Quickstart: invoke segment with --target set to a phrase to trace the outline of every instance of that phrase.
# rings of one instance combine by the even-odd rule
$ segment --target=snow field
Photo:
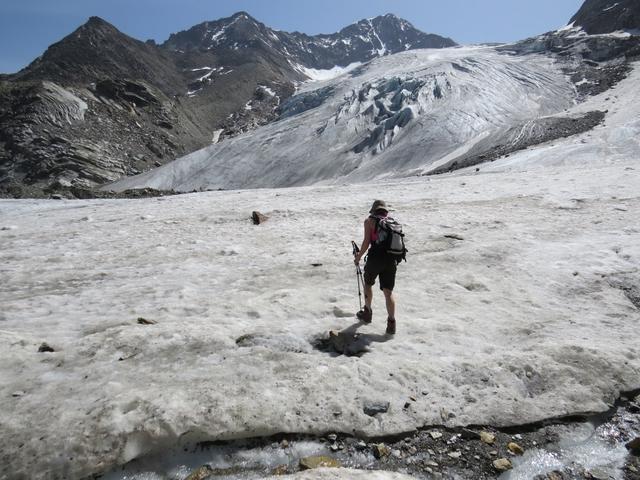
[[[285,432],[322,433],[334,431],[369,437],[406,432],[425,425],[515,425],[572,413],[606,410],[621,390],[639,388],[640,363],[636,329],[640,314],[623,292],[609,282],[622,274],[638,283],[640,179],[629,170],[637,164],[594,159],[590,164],[507,172],[484,172],[358,185],[214,192],[144,200],[42,201],[0,201],[0,457],[0,478],[79,478],[180,443],[253,437]],[[398,268],[398,334],[392,339],[384,337],[384,305],[380,291],[374,290],[374,322],[359,329],[371,339],[370,352],[361,357],[334,357],[313,348],[314,338],[353,324],[358,304],[350,240],[360,240],[362,224],[373,198],[383,198],[394,205],[408,235],[409,261]],[[369,418],[362,407],[368,401],[390,401],[388,413]],[[254,209],[272,217],[267,223],[254,227],[248,218]],[[47,342],[56,352],[38,353],[40,343]],[[158,322],[154,325],[137,325],[138,316]]]

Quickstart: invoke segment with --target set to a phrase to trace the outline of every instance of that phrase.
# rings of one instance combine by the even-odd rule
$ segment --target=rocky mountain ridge
[[[100,18],[94,17],[70,35],[48,48],[45,53],[22,71],[0,78],[0,187],[13,196],[35,195],[43,189],[92,188],[123,176],[137,174],[207,145],[266,124],[278,118],[280,104],[294,93],[297,84],[312,77],[315,71],[365,62],[375,57],[415,48],[452,46],[454,41],[418,31],[407,22],[392,15],[361,21],[334,35],[309,36],[272,30],[243,11],[231,17],[198,25],[187,31],[174,34],[163,45],[135,40]]]
[[[457,45],[453,40],[436,35],[422,33],[407,21],[390,14],[369,19],[364,19],[343,29],[339,33],[311,36],[298,32],[290,33],[272,29],[254,19],[245,12],[240,12],[231,17],[214,22],[205,22],[185,31],[172,35],[162,46],[169,50],[183,53],[190,51],[208,51],[221,48],[232,50],[261,47],[282,54],[291,64],[314,69],[330,69],[336,66],[345,66],[358,62],[364,62],[376,57],[417,48],[443,48]]]

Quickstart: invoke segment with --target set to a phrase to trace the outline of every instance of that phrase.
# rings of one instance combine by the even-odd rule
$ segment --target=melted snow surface
[[[308,82],[302,85],[296,95],[313,97],[313,91],[320,92],[321,101],[314,99],[312,108],[252,132],[203,149],[143,175],[125,179],[109,187],[118,190],[143,187],[179,190],[297,186],[321,183],[349,183],[404,176],[420,172],[464,146],[492,133],[505,131],[511,126],[542,116],[554,114],[572,106],[575,95],[574,87],[549,57],[535,55],[517,56],[500,53],[491,47],[466,47],[460,48],[410,51],[380,58],[331,80]]]
[[[302,66],[303,65],[296,65],[296,69],[308,77],[310,82],[324,81],[333,79],[338,77],[353,70],[361,65],[361,62],[355,62],[343,67],[337,65],[330,69],[314,69]]]
[[[640,181],[638,157],[618,156],[630,141],[622,130],[602,154],[585,157],[583,163],[524,169],[526,151],[519,168],[425,178],[358,185],[213,192],[154,199],[72,201],[0,200],[0,456],[0,478],[79,478],[181,442],[262,436],[283,432],[324,433],[334,431],[373,436],[407,432],[423,425],[520,424],[576,412],[605,410],[620,391],[640,387],[640,351],[637,340],[638,308],[610,281],[622,275],[637,283],[640,260]],[[400,266],[396,290],[398,333],[392,340],[383,335],[386,317],[380,291],[375,291],[373,324],[359,328],[371,343],[364,357],[334,357],[313,347],[314,339],[330,330],[350,327],[358,305],[350,239],[360,240],[363,219],[372,200],[380,196],[394,205],[408,235],[409,261]],[[362,408],[369,401],[390,401],[390,411],[370,418]],[[272,217],[265,225],[253,226],[248,218],[254,209]],[[42,342],[47,342],[56,352],[37,353]],[[137,325],[138,316],[157,321],[156,325]],[[411,395],[418,400],[408,409],[402,408]],[[573,139],[562,143],[571,152]]]

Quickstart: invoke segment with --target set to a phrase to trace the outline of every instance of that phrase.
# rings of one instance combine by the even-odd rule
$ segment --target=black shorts
[[[387,289],[393,291],[395,285],[395,281],[397,266],[396,258],[385,253],[375,254],[369,254],[364,269],[364,280],[367,285],[372,286],[375,284],[376,279],[379,275],[381,290]]]

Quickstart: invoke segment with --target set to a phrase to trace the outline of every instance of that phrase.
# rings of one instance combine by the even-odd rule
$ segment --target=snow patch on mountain
[[[308,77],[310,81],[314,82],[330,80],[338,77],[353,70],[361,65],[361,62],[355,62],[343,67],[335,66],[330,69],[314,69],[305,67],[302,65],[294,65],[294,68]]]

